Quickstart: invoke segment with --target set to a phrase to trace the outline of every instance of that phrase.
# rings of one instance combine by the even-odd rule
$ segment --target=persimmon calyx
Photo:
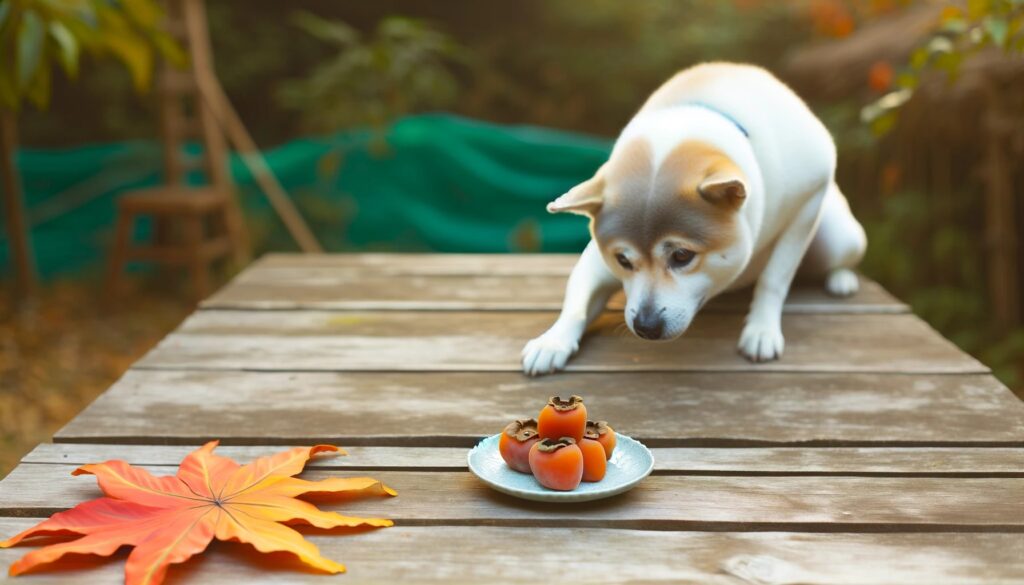
[[[554,410],[561,412],[565,412],[574,410],[583,405],[583,398],[577,395],[572,395],[567,399],[563,399],[558,396],[553,396],[549,398],[548,403]]]
[[[603,435],[610,433],[610,427],[606,421],[586,421],[585,438],[598,439]]]
[[[562,448],[577,444],[576,441],[571,437],[563,437],[557,440],[551,439],[543,439],[537,443],[536,448],[541,452],[548,453],[552,453]]]
[[[537,436],[538,434],[538,423],[536,419],[522,419],[516,420],[508,424],[503,431],[505,435],[519,442],[525,442]]]

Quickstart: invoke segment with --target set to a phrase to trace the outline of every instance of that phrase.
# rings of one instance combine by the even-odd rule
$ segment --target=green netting
[[[578,217],[546,214],[544,204],[590,174],[608,157],[609,141],[549,129],[503,126],[439,114],[404,118],[382,136],[359,130],[328,137],[294,141],[266,153],[269,164],[311,224],[319,240],[328,251],[386,250],[462,252],[579,251],[587,240],[585,221]],[[160,151],[153,143],[130,142],[61,150],[24,150],[19,153],[37,263],[44,277],[93,267],[104,258],[109,246],[118,193],[159,182]],[[241,161],[236,157],[230,162],[256,245],[261,250],[295,250]],[[5,273],[11,270],[6,233],[0,245]],[[145,237],[145,225],[135,237]]]

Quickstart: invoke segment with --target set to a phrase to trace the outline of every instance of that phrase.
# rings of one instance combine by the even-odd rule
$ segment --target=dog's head
[[[591,218],[591,231],[610,270],[622,281],[627,298],[625,320],[630,329],[642,339],[667,340],[681,336],[705,301],[732,283],[749,259],[750,241],[736,215],[746,200],[747,185],[740,168],[721,151],[702,141],[684,141],[657,158],[649,141],[642,137],[636,137],[615,147],[609,161],[589,180],[577,186],[548,205],[548,211],[582,214]]]

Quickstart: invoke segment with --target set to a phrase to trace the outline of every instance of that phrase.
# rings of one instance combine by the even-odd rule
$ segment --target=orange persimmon
[[[610,459],[616,445],[616,435],[613,429],[604,421],[587,421],[585,433],[585,437],[596,440],[603,446],[606,453],[606,458]]]
[[[529,462],[529,455],[531,447],[540,439],[537,432],[537,421],[533,419],[521,419],[508,424],[501,434],[499,441],[499,451],[502,457],[509,467],[517,471],[529,474],[531,470]]]
[[[555,440],[565,437],[571,437],[577,444],[581,441],[584,435],[587,419],[587,411],[580,396],[574,395],[565,401],[557,396],[551,397],[538,416],[538,432],[542,439],[550,439]]]
[[[595,439],[585,437],[578,445],[581,451],[583,458],[583,473],[582,480],[588,482],[599,482],[604,478],[606,473],[607,459],[606,452],[603,445]]]
[[[584,461],[582,452],[571,437],[564,437],[557,440],[543,439],[535,443],[531,448],[529,456],[530,466],[535,477],[542,486],[553,490],[570,491],[576,488],[582,480],[584,469]]]

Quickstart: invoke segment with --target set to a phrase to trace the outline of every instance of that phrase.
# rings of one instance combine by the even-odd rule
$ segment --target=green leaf
[[[49,104],[51,92],[51,72],[49,68],[45,67],[41,67],[36,70],[36,75],[28,87],[25,94],[28,100],[40,110],[46,109]]]
[[[42,19],[33,10],[26,10],[22,17],[18,33],[17,46],[17,86],[19,90],[25,90],[33,80],[42,60],[45,35]]]
[[[989,36],[996,45],[1001,47],[1005,45],[1008,35],[1008,24],[1007,19],[993,16],[988,16],[983,20],[983,25]]]
[[[158,53],[172,65],[176,67],[183,68],[188,65],[189,60],[188,55],[178,41],[169,35],[159,32],[154,34],[151,40]]]
[[[933,63],[934,67],[945,72],[951,80],[955,80],[959,74],[960,66],[964,57],[964,53],[943,53],[936,56]]]
[[[991,12],[991,8],[989,0],[968,0],[967,5],[969,18],[972,20],[979,20],[983,17]]]
[[[930,57],[936,54],[949,53],[954,50],[954,46],[951,40],[943,36],[935,36],[926,45],[928,56]]]
[[[151,29],[158,25],[163,15],[163,12],[159,5],[151,0],[119,0],[129,18],[142,28]]]
[[[131,75],[135,89],[140,92],[145,91],[150,85],[152,78],[154,66],[154,57],[152,48],[140,38],[130,33],[117,36],[109,36],[103,39],[103,46],[116,56],[125,66]]]
[[[912,68],[916,70],[922,69],[927,64],[929,57],[929,51],[924,47],[919,47],[912,52],[909,61]]]
[[[69,29],[61,23],[57,21],[52,21],[48,27],[50,36],[55,40],[59,48],[58,56],[61,64],[66,74],[71,78],[77,77],[79,56],[79,43]]]
[[[347,46],[353,44],[359,40],[359,34],[354,28],[343,22],[328,20],[306,11],[298,11],[291,16],[294,24],[309,34],[323,41],[331,42],[341,46]]]
[[[5,24],[10,13],[11,0],[3,0],[0,4],[0,29]]]
[[[942,31],[957,34],[961,34],[967,31],[967,22],[961,18],[949,18],[949,19],[944,20],[940,29]]]
[[[919,82],[919,77],[915,74],[908,71],[904,71],[899,74],[896,79],[896,84],[898,87],[910,89],[915,89]]]

